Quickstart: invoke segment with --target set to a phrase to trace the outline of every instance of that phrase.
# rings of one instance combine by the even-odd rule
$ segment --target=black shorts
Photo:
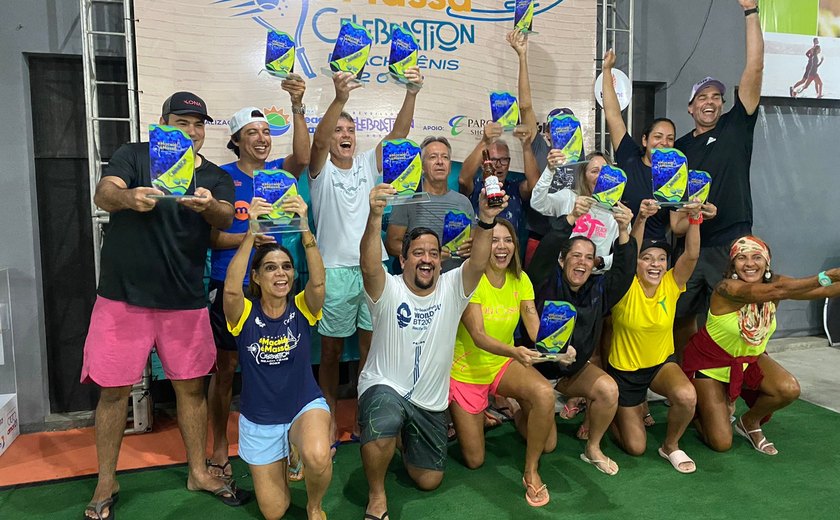
[[[237,351],[237,347],[235,339],[228,330],[226,320],[223,309],[223,298],[224,282],[211,279],[208,286],[208,291],[210,302],[209,310],[211,327],[216,348],[227,351]],[[246,289],[245,294],[248,294]]]
[[[729,265],[729,246],[710,246],[708,247],[701,247],[699,259],[693,272],[686,285],[686,290],[679,298],[676,310],[676,317],[680,318],[695,315],[704,315],[708,312],[710,297],[715,286],[722,280],[723,276]]]
[[[606,371],[615,381],[618,387],[619,391],[618,405],[624,407],[632,407],[637,406],[646,401],[647,393],[651,383],[663,366],[670,362],[674,362],[674,356],[672,355],[659,365],[634,371],[625,371],[619,370],[606,363]]]

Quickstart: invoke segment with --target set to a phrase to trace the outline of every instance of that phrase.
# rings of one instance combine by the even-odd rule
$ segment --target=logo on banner
[[[391,42],[391,25],[395,20],[389,13],[382,17],[364,12],[360,5],[392,10],[399,17],[398,11],[403,11],[408,20],[401,23],[403,29],[410,33],[417,39],[421,53],[418,57],[418,66],[422,69],[457,71],[462,67],[459,59],[435,57],[422,53],[432,51],[454,52],[464,46],[476,45],[476,23],[494,23],[514,19],[514,2],[505,2],[497,9],[474,8],[474,0],[344,0],[341,11],[330,2],[314,0],[208,0],[209,4],[219,4],[234,12],[230,17],[250,17],[258,24],[267,30],[281,30],[269,20],[277,13],[290,33],[288,19],[294,19],[293,9],[299,6],[293,37],[298,46],[296,60],[303,74],[309,78],[314,78],[316,73],[306,52],[307,38],[314,37],[327,44],[334,44],[336,35],[323,27],[347,20],[362,26],[370,32],[376,45],[385,45]],[[383,72],[364,72],[360,79],[384,83],[388,81],[388,55],[370,54],[368,64],[373,67],[385,67]],[[548,11],[560,5],[564,0],[550,0],[535,7],[534,15]],[[444,12],[448,19],[425,18],[417,15],[422,11]],[[324,59],[312,57],[319,63]]]
[[[270,135],[274,137],[282,136],[289,130],[291,117],[284,112],[282,108],[279,109],[274,106],[270,108],[264,108],[263,112],[269,125]]]
[[[467,117],[464,115],[456,115],[450,119],[448,123],[450,127],[450,132],[452,136],[456,136],[460,134],[463,130],[460,126],[462,121]]]

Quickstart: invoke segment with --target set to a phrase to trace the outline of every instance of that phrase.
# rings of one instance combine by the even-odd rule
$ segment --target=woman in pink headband
[[[767,245],[757,237],[747,235],[736,240],[730,248],[730,263],[725,278],[716,287],[712,295],[706,325],[692,337],[684,352],[683,369],[694,385],[697,393],[697,426],[706,444],[716,451],[726,451],[731,447],[733,428],[732,424],[736,398],[741,395],[750,409],[734,422],[734,431],[747,439],[755,450],[768,455],[775,455],[779,452],[764,435],[760,426],[769,420],[773,412],[785,407],[798,398],[800,392],[798,380],[765,353],[767,341],[776,329],[776,308],[781,299],[806,300],[840,296],[840,269],[836,268],[808,277],[794,279],[771,272],[771,254]]]

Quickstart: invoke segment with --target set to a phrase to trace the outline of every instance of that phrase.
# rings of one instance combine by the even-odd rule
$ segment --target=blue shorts
[[[360,267],[335,267],[325,269],[325,284],[327,288],[325,299],[322,309],[323,316],[318,325],[318,331],[320,335],[329,337],[344,338],[349,337],[356,333],[357,328],[372,331],[372,322],[370,312],[366,302]]]
[[[250,465],[267,465],[287,457],[289,452],[289,441],[288,437],[289,431],[296,420],[305,412],[316,409],[323,409],[329,413],[330,409],[323,397],[318,397],[310,402],[300,410],[290,423],[286,424],[264,425],[251,422],[244,415],[240,414],[239,421],[239,456]]]

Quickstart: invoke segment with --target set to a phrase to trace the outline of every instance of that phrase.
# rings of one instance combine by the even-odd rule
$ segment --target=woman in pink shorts
[[[544,451],[551,451],[556,444],[556,431],[554,427],[554,393],[551,384],[532,367],[539,357],[537,352],[522,346],[514,346],[513,334],[521,316],[530,337],[535,340],[539,326],[539,320],[534,303],[534,289],[528,277],[522,270],[517,238],[513,227],[508,221],[499,219],[494,229],[490,262],[461,320],[456,340],[450,383],[450,410],[466,466],[474,470],[483,464],[485,455],[484,424],[484,411],[488,405],[488,396],[492,394],[515,398],[527,412],[527,423],[518,425],[527,442],[523,482],[526,489],[525,499],[532,506],[538,507],[549,503],[549,494],[538,473],[539,458]],[[574,361],[574,349],[569,348],[567,363]]]

